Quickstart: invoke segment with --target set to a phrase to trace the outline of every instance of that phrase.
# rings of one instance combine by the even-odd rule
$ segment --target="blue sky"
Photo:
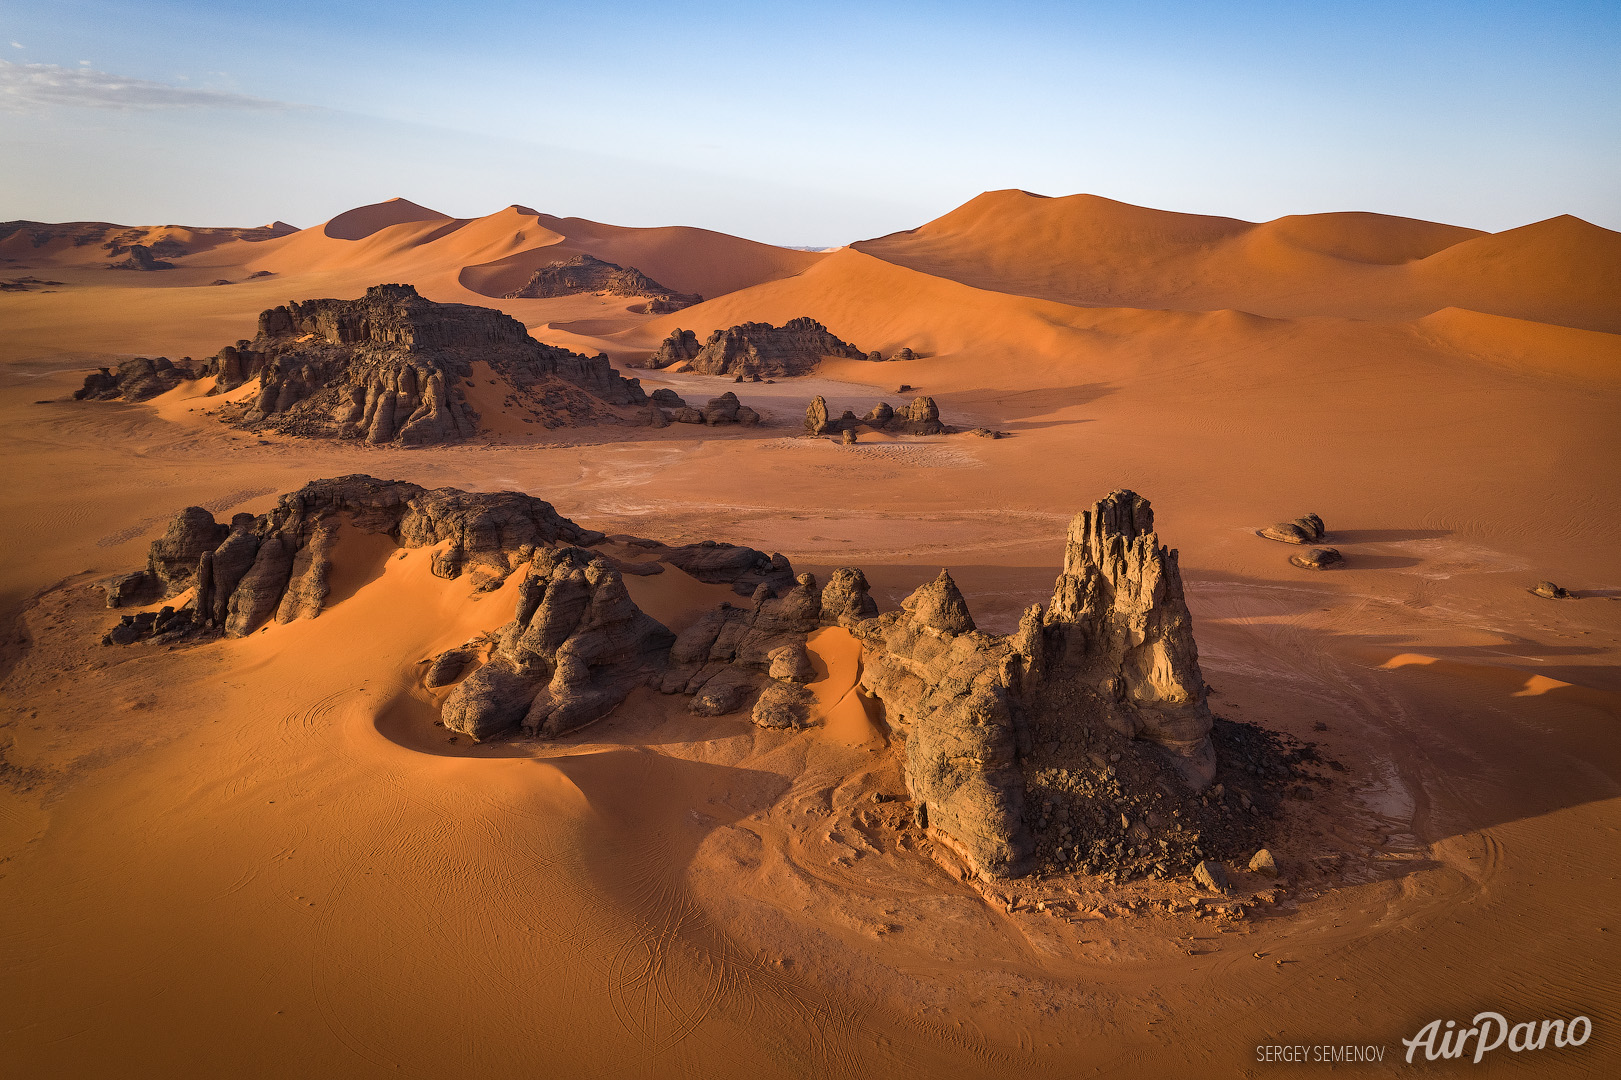
[[[628,225],[695,224],[786,244],[832,244],[914,226],[986,190],[1013,186],[1052,195],[1085,191],[1152,206],[1262,220],[1290,213],[1367,209],[1500,230],[1564,212],[1621,229],[1621,3],[1141,3],[731,4],[373,3],[2,0],[0,25],[0,218],[243,225],[280,218],[307,226],[354,205],[399,194],[463,217],[513,203]]]

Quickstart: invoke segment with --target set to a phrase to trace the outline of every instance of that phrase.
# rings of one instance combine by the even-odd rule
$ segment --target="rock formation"
[[[74,400],[110,400],[119,399],[136,402],[145,400],[172,389],[184,381],[200,377],[188,364],[176,365],[164,357],[152,358],[138,357],[119,364],[115,370],[104,367],[86,378],[84,386],[73,394]]]
[[[667,337],[647,363],[648,368],[662,368],[685,360],[688,370],[709,374],[775,377],[802,375],[813,369],[825,355],[864,360],[867,354],[832,334],[821,324],[807,317],[798,317],[779,327],[767,323],[749,322],[713,332],[700,347],[693,331],[676,329]]]
[[[1260,536],[1289,544],[1302,545],[1315,543],[1324,537],[1325,529],[1321,518],[1315,514],[1309,514],[1290,522],[1279,523],[1257,531]]]
[[[1549,581],[1540,581],[1530,590],[1537,596],[1550,599],[1565,599],[1572,598],[1572,594],[1568,590]]]
[[[592,545],[604,537],[562,518],[545,502],[514,491],[471,495],[455,489],[427,490],[413,484],[355,475],[313,482],[281,498],[275,508],[263,515],[238,514],[226,526],[201,507],[188,507],[177,514],[162,537],[152,543],[146,570],[118,578],[109,588],[109,604],[115,606],[143,598],[167,598],[193,588],[183,622],[187,628],[216,629],[230,636],[245,636],[273,618],[282,622],[319,615],[324,598],[335,531],[345,521],[361,531],[388,535],[404,548],[443,545],[433,558],[432,573],[451,580],[466,574],[476,589],[494,589],[541,548],[561,544]]]
[[[663,286],[633,267],[627,268],[598,259],[588,254],[579,254],[570,259],[552,262],[537,269],[526,284],[519,289],[505,294],[505,298],[548,298],[587,293],[649,298],[657,307],[650,306],[649,311],[655,314],[669,313],[701,302],[703,298],[695,294],[680,294]]]
[[[704,582],[729,584],[747,603],[723,603],[675,635],[632,603],[621,576],[632,564],[589,550],[606,538],[569,522],[539,499],[513,492],[478,494],[353,476],[312,482],[258,517],[239,513],[226,525],[195,506],[182,511],[152,546],[146,569],[108,582],[109,606],[191,594],[160,611],[125,616],[103,639],[113,645],[207,631],[241,637],[270,623],[320,615],[333,551],[347,528],[391,536],[403,548],[435,547],[432,573],[488,590],[521,573],[514,617],[498,630],[424,661],[423,687],[443,690],[442,723],[480,740],[521,726],[530,734],[552,738],[605,715],[639,685],[690,696],[690,711],[707,716],[742,714],[761,728],[793,730],[812,721],[810,634],[822,627],[843,627],[863,645],[860,685],[874,699],[903,758],[906,784],[933,836],[961,854],[971,870],[989,876],[1020,876],[1037,868],[1123,875],[1187,873],[1206,860],[1255,851],[1259,816],[1276,812],[1275,789],[1310,749],[1286,757],[1257,730],[1212,721],[1175,553],[1159,544],[1149,503],[1131,491],[1116,491],[1073,519],[1051,603],[1026,610],[1016,632],[1002,637],[979,629],[959,588],[945,570],[906,599],[901,610],[879,613],[861,570],[839,568],[823,586],[779,555],[710,541],[678,547],[633,537],[615,538]],[[1214,730],[1231,761],[1218,784]]]
[[[113,269],[144,271],[155,271],[175,268],[175,263],[158,258],[152,249],[143,244],[133,244],[128,247],[128,257],[122,261],[109,265]],[[184,254],[183,248],[175,254]]]
[[[429,302],[408,285],[373,285],[360,300],[309,300],[271,309],[260,314],[258,337],[221,350],[203,370],[217,375],[216,390],[226,392],[257,376],[261,389],[232,416],[240,425],[302,435],[361,439],[376,444],[424,445],[462,440],[477,432],[478,418],[465,393],[476,376],[496,385],[510,409],[525,411],[544,427],[597,422],[632,422],[631,409],[646,406],[647,398],[636,379],[623,379],[604,356],[588,357],[535,341],[520,322],[490,308]]]
[[[602,717],[662,668],[675,635],[632,603],[618,571],[589,551],[572,547],[535,552],[524,574],[514,619],[497,631],[492,658],[454,687],[441,708],[444,727],[482,739],[520,725],[530,734],[553,738]]]
[[[888,431],[919,435],[951,433],[956,430],[941,423],[938,409],[933,399],[925,396],[916,397],[903,411],[897,412],[884,402],[880,402],[863,418],[857,418],[853,412],[847,409],[840,418],[831,418],[825,398],[818,396],[811,401],[807,408],[804,424],[807,433],[815,435],[828,435],[854,431],[861,425],[875,431]]]

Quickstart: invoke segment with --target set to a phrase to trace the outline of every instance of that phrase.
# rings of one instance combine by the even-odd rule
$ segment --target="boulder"
[[[1196,882],[1205,889],[1225,895],[1229,888],[1229,880],[1224,867],[1219,862],[1212,860],[1200,861],[1195,867],[1193,876]]]
[[[1530,590],[1536,595],[1551,599],[1564,599],[1571,598],[1572,594],[1567,590],[1549,581],[1540,581]]]
[[[73,394],[74,400],[108,400],[143,401],[172,389],[182,382],[199,378],[201,373],[188,366],[178,366],[164,357],[152,358],[138,357],[119,364],[116,370],[103,367],[86,378],[82,387]]]
[[[1288,562],[1298,567],[1314,570],[1327,570],[1343,565],[1345,560],[1342,554],[1335,548],[1325,547],[1321,548],[1311,548],[1304,552],[1291,555]]]
[[[1250,860],[1248,866],[1249,871],[1255,873],[1274,878],[1279,875],[1279,869],[1272,853],[1264,848],[1257,851]]]
[[[1313,513],[1289,522],[1281,522],[1260,530],[1259,535],[1269,539],[1291,544],[1304,545],[1315,543],[1324,537],[1325,531],[1322,519]]]
[[[857,440],[856,432],[853,427],[845,427],[842,432],[842,444],[847,446],[856,444]]]

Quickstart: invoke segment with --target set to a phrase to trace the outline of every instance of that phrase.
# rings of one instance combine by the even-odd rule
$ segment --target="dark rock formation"
[[[650,396],[651,403],[664,409],[677,409],[686,407],[686,402],[674,390],[667,388],[658,388]]]
[[[478,363],[485,364],[513,410],[526,410],[546,428],[592,422],[630,422],[631,416],[614,410],[644,407],[648,401],[637,380],[622,378],[604,356],[588,357],[535,341],[520,322],[490,308],[428,302],[407,285],[378,285],[358,300],[310,300],[263,311],[256,339],[223,348],[204,370],[217,374],[217,391],[227,391],[257,376],[261,387],[254,399],[236,410],[233,418],[243,426],[303,435],[363,439],[369,443],[430,444],[461,440],[476,433],[478,418],[465,395]]]
[[[102,368],[86,378],[84,386],[73,394],[74,400],[110,400],[143,401],[174,388],[182,382],[200,377],[189,366],[177,366],[165,357],[151,358],[139,357],[120,363],[116,369]]]
[[[758,424],[760,419],[759,414],[752,408],[741,405],[735,393],[729,391],[711,400],[701,412],[703,423],[710,425],[716,425],[733,423],[748,425]]]
[[[477,589],[496,589],[515,568],[529,561],[537,550],[557,544],[596,544],[603,536],[559,517],[548,503],[514,491],[472,495],[453,489],[428,490],[412,484],[358,475],[314,482],[281,498],[275,508],[259,517],[240,513],[226,527],[200,506],[183,509],[152,547],[140,579],[122,578],[117,597],[169,597],[193,587],[191,606],[198,628],[217,628],[229,636],[244,636],[273,618],[283,622],[318,616],[327,592],[326,582],[336,529],[346,521],[362,531],[388,535],[405,548],[444,545],[434,558],[432,573],[451,580],[466,574]]]
[[[876,431],[891,431],[919,435],[951,433],[956,430],[941,423],[938,409],[932,398],[921,396],[916,398],[901,412],[897,412],[886,403],[880,402],[863,418],[857,418],[852,410],[847,410],[837,419],[831,418],[825,398],[818,396],[808,404],[804,423],[807,433],[815,435],[827,435],[853,431],[862,424]]]
[[[1530,590],[1536,595],[1551,599],[1567,599],[1573,596],[1568,590],[1549,581],[1540,581]]]
[[[1290,563],[1298,567],[1314,570],[1327,570],[1344,564],[1345,558],[1336,548],[1324,547],[1322,548],[1311,548],[1307,551],[1291,555],[1289,559]]]
[[[128,258],[120,262],[111,264],[109,268],[114,269],[144,271],[153,271],[173,269],[175,264],[156,257],[156,253],[151,248],[141,244],[133,244],[128,247]],[[184,248],[171,252],[161,252],[165,254],[184,254]]]
[[[692,331],[676,330],[663,342],[648,363],[648,367],[661,368],[685,360],[689,370],[716,375],[770,376],[774,377],[800,375],[811,371],[825,355],[864,359],[864,353],[829,332],[819,323],[807,317],[799,317],[778,328],[767,323],[749,322],[713,332],[700,348]]]
[[[656,351],[646,362],[645,367],[657,369],[666,368],[685,361],[690,361],[696,357],[703,348],[695,333],[689,330],[677,329],[667,336]]]
[[[1325,529],[1321,518],[1315,514],[1309,514],[1290,522],[1282,522],[1260,530],[1257,535],[1289,544],[1303,545],[1315,543],[1325,537]]]
[[[656,314],[673,312],[700,302],[704,298],[695,294],[680,294],[663,286],[633,267],[627,268],[598,259],[588,254],[579,254],[570,259],[550,263],[537,269],[527,283],[519,289],[505,294],[505,298],[551,298],[584,293],[590,293],[649,298],[657,308],[650,306],[649,311]]]
[[[521,725],[529,734],[556,737],[605,716],[637,686],[646,684],[662,667],[675,635],[632,603],[618,571],[592,552],[573,547],[535,552],[521,584],[515,619],[498,630],[491,659],[458,684],[446,699],[441,713],[445,728],[483,739]]]
[[[903,347],[894,354],[891,358],[892,361],[907,361],[914,360],[918,358],[917,354],[909,347]]]

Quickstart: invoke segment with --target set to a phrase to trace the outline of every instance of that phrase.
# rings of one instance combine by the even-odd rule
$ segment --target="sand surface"
[[[919,230],[823,255],[768,249],[696,230],[620,230],[515,208],[469,222],[387,203],[276,240],[214,243],[161,273],[114,272],[8,249],[4,272],[63,280],[58,290],[0,294],[0,435],[8,468],[0,605],[6,628],[0,701],[0,1053],[16,1076],[993,1076],[1322,1074],[1254,1061],[1258,1043],[1378,1043],[1391,1059],[1423,1023],[1494,1009],[1516,1019],[1591,1016],[1587,1047],[1489,1059],[1482,1070],[1611,1077],[1621,1057],[1617,892],[1621,824],[1621,294],[1593,285],[1613,264],[1616,236],[1564,218],[1497,235],[1365,214],[1255,224],[995,192]],[[1152,498],[1162,540],[1178,548],[1215,712],[1315,740],[1347,769],[1327,795],[1297,807],[1274,844],[1289,888],[1253,919],[1200,918],[1154,906],[1173,889],[966,881],[912,828],[898,763],[856,688],[860,648],[840,630],[813,639],[818,727],[794,735],[686,713],[683,700],[640,690],[610,717],[555,743],[449,741],[417,665],[511,618],[514,583],[486,595],[428,573],[429,557],[347,529],[339,540],[333,605],[317,619],[176,651],[94,644],[113,619],[93,582],[133,567],[179,507],[258,512],[312,478],[355,472],[473,490],[528,490],[586,527],[679,543],[712,538],[786,553],[801,571],[863,566],[884,609],[949,566],[982,627],[1004,633],[1051,592],[1070,515],[1120,485]],[[829,361],[807,378],[746,385],[689,373],[640,372],[698,402],[730,389],[774,421],[755,429],[581,429],[413,451],[253,436],[223,427],[191,386],[146,405],[67,400],[88,369],[128,354],[204,356],[252,332],[261,307],[401,279],[438,299],[501,306],[549,340],[636,360],[670,330],[811,315],[864,349],[915,348],[916,362]],[[522,275],[547,250],[588,251],[712,300],[652,319],[621,297],[502,302],[475,291]],[[796,436],[810,396],[862,413],[905,382],[934,397],[948,422],[1012,435],[864,438],[854,448]],[[676,629],[731,593],[672,570],[625,580],[638,604]],[[1300,570],[1254,529],[1314,510],[1348,564],[1327,574]],[[1528,592],[1542,578],[1578,597],[1550,602]]]

